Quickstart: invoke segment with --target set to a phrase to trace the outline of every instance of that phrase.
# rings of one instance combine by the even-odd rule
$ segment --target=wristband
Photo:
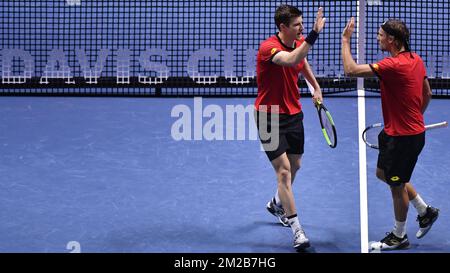
[[[312,46],[315,42],[319,35],[320,34],[313,30],[312,29],[306,38],[305,41],[306,42]]]

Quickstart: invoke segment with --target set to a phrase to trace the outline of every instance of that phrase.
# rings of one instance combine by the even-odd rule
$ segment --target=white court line
[[[360,222],[361,244],[361,253],[368,253],[369,242],[368,239],[368,212],[367,189],[367,176],[366,153],[366,147],[364,142],[361,137],[362,133],[365,128],[365,103],[364,78],[358,78],[358,127],[359,159],[360,205]],[[356,32],[358,44],[357,59],[359,64],[365,64],[365,12],[366,0],[358,0],[357,27],[357,31]]]
[[[363,131],[365,127],[365,103],[364,90],[358,90],[358,130],[359,152],[359,159],[360,193],[360,215],[361,249],[361,253],[368,253],[368,217],[367,184],[367,176],[366,153],[366,146],[364,142],[361,137]]]

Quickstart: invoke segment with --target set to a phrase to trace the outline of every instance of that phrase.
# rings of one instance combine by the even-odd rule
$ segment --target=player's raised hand
[[[355,28],[355,24],[354,17],[351,17],[347,24],[342,33],[342,38],[345,39],[350,40],[351,36],[353,33]]]
[[[313,28],[313,30],[319,33],[321,32],[325,24],[326,19],[323,14],[323,9],[324,8],[320,7],[317,13]]]

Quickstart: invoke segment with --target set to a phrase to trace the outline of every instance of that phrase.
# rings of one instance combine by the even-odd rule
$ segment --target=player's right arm
[[[298,64],[306,57],[308,52],[311,47],[312,46],[305,42],[300,46],[293,51],[292,52],[282,51],[281,51],[273,57],[272,62],[278,65],[285,66],[294,66]]]
[[[324,26],[326,20],[323,16],[323,8],[319,8],[313,28],[313,36],[316,36],[313,40],[312,44],[308,43],[308,38],[311,34],[307,38],[300,46],[291,52],[282,51],[278,53],[273,57],[272,62],[279,65],[284,66],[294,66],[300,63],[307,55],[314,42],[318,35],[322,30]]]
[[[351,36],[354,31],[355,27],[355,22],[352,16],[344,29],[342,35],[342,46],[341,51],[342,61],[344,69],[345,75],[353,77],[371,77],[375,76],[375,75],[371,68],[369,64],[358,64],[355,62],[351,53],[350,40]]]

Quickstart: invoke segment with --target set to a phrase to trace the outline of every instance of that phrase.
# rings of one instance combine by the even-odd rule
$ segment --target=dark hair
[[[395,40],[399,42],[398,47],[404,46],[406,51],[410,51],[410,33],[408,28],[404,22],[400,20],[396,19],[388,19],[388,20],[384,22],[381,26],[382,29],[388,34],[392,36],[394,36]]]
[[[293,6],[284,4],[279,6],[276,10],[274,18],[275,19],[275,23],[278,29],[280,29],[280,25],[283,24],[287,26],[289,26],[291,22],[292,19],[295,18],[302,16],[302,12],[297,8]]]

